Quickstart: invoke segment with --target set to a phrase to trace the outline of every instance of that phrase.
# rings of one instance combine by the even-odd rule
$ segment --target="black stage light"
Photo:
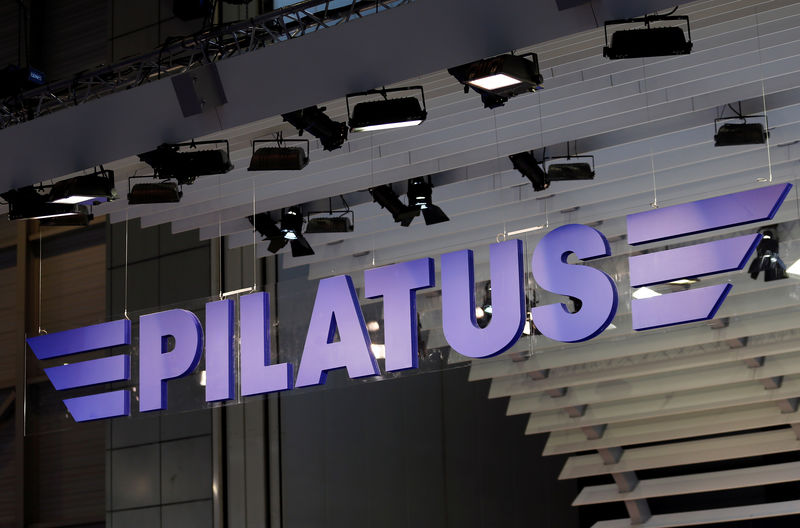
[[[558,160],[566,160],[565,162],[549,163],[547,167],[547,178],[551,181],[591,180],[595,177],[594,166],[594,160],[593,156],[571,156],[563,156],[548,158],[547,161]],[[581,159],[591,159],[591,163],[577,161],[571,162],[568,160],[578,160]]]
[[[280,170],[301,170],[309,163],[309,141],[301,139],[290,139],[286,140],[279,138],[267,140],[254,140],[252,145],[253,153],[248,170],[253,171]],[[274,143],[278,146],[270,147],[263,147],[256,149],[257,143]],[[307,146],[304,148],[297,146],[283,146],[287,142],[296,143],[303,143]]]
[[[0,195],[9,205],[8,220],[31,219],[43,220],[48,219],[61,219],[62,225],[67,225],[67,217],[84,217],[88,223],[88,208],[77,204],[49,203],[48,195],[41,193],[35,187],[30,186],[11,190]],[[77,221],[74,218],[68,221]]]
[[[280,229],[284,239],[290,241],[292,256],[294,257],[314,255],[314,251],[302,234],[303,218],[301,209],[295,206],[282,211]]]
[[[346,95],[349,129],[354,132],[371,131],[419,125],[425,120],[427,115],[424,94],[422,86],[374,90]],[[387,94],[418,89],[422,98],[404,97],[389,99]],[[351,115],[350,108],[350,97],[357,97],[370,96],[372,95],[381,95],[382,99],[361,102],[355,105]]]
[[[777,226],[769,226],[760,230],[763,237],[757,246],[756,255],[749,268],[748,271],[752,279],[757,280],[759,273],[763,270],[765,282],[787,278],[786,267],[779,255],[779,240],[777,237]]]
[[[129,205],[146,204],[169,203],[179,203],[183,193],[175,182],[166,182],[160,182],[140,183],[133,186],[128,193],[128,201]]]
[[[347,216],[338,216],[334,217],[319,217],[309,219],[306,228],[305,233],[331,233],[352,232],[354,228],[351,218]]]
[[[405,227],[409,226],[415,217],[419,215],[420,209],[403,204],[390,185],[382,185],[369,189],[374,201],[381,207],[387,209],[393,217],[394,221]]]
[[[471,86],[481,96],[486,108],[493,108],[501,106],[511,97],[525,93],[533,92],[542,85],[543,78],[539,70],[537,54],[528,53],[520,56],[508,54],[469,63],[448,69],[448,72],[464,85],[465,94]],[[531,57],[529,61],[526,57]]]
[[[346,139],[348,132],[348,127],[346,123],[334,121],[324,113],[325,107],[312,106],[303,109],[284,114],[282,114],[283,119],[298,129],[300,134],[306,131],[319,139],[322,145],[324,150],[332,151],[341,147]]]
[[[513,166],[516,170],[520,172],[523,176],[528,178],[532,184],[534,191],[542,191],[550,187],[550,180],[535,158],[532,152],[522,152],[509,156]]]
[[[101,169],[93,174],[75,177],[55,183],[50,192],[49,199],[50,203],[76,204],[91,201],[111,201],[116,199],[118,195],[114,187],[114,172],[110,170]]]
[[[423,177],[419,177],[409,180],[407,194],[409,206],[420,210],[425,220],[426,225],[431,225],[447,221],[450,220],[443,211],[432,203],[432,187],[429,176],[427,180]]]
[[[603,56],[613,59],[635,58],[689,54],[692,48],[689,20],[688,16],[651,15],[643,17],[609,21],[605,22],[605,37],[606,45],[603,49]],[[643,28],[615,31],[612,36],[610,46],[608,38],[608,25],[628,24],[629,23],[643,23],[647,27]],[[681,28],[676,26],[650,27],[652,21],[682,20],[686,21],[688,40]]]
[[[168,179],[175,179],[181,185],[193,183],[200,176],[226,173],[233,169],[230,159],[228,140],[210,140],[176,144],[162,144],[154,150],[139,155],[140,160],[150,165],[154,170],[157,177]],[[225,143],[225,149],[213,149],[197,150],[198,145],[217,145]]]
[[[281,230],[268,213],[259,213],[254,216],[248,216],[248,219],[258,233],[266,240],[270,241],[268,248],[270,252],[275,253],[284,247],[290,241],[284,237]]]
[[[761,123],[725,123],[717,128],[718,121],[728,119],[741,119],[744,121],[745,117],[756,117],[754,116],[742,116],[744,117],[725,118],[715,119],[715,147],[726,146],[732,146],[758,144],[764,144],[768,136],[768,132],[766,131]]]

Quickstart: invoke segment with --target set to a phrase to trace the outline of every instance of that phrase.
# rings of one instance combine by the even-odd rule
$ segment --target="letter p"
[[[203,332],[200,322],[194,314],[186,310],[175,309],[147,315],[140,317],[139,364],[140,388],[140,412],[167,409],[167,392],[166,381],[184,376],[195,369],[201,357],[203,346]],[[169,336],[174,338],[174,347],[169,351]]]

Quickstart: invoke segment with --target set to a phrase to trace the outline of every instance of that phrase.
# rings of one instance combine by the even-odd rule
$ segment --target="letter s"
[[[551,339],[564,342],[579,342],[593,338],[605,330],[615,315],[618,303],[618,296],[615,284],[607,274],[592,267],[567,264],[567,257],[574,252],[582,261],[610,255],[610,247],[602,233],[590,227],[576,224],[568,224],[555,229],[543,237],[535,249],[532,258],[532,269],[535,280],[543,288],[548,291],[581,299],[582,305],[579,311],[571,314],[563,303],[536,307],[531,310],[533,322],[540,332]]]

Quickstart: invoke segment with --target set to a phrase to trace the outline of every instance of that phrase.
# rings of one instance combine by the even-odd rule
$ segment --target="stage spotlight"
[[[168,203],[179,203],[182,196],[182,192],[177,183],[166,181],[158,182],[140,183],[133,186],[130,190],[127,197],[129,205]]]
[[[508,156],[516,170],[520,172],[523,176],[528,178],[532,184],[534,191],[542,191],[550,187],[550,182],[548,177],[535,158],[532,152],[522,152]]]
[[[786,267],[779,255],[779,240],[777,237],[777,226],[770,226],[760,229],[762,235],[762,239],[757,246],[756,255],[749,268],[748,271],[752,279],[757,280],[759,273],[763,270],[765,282],[787,278]]]
[[[307,233],[331,233],[352,232],[354,228],[351,218],[347,216],[340,216],[332,217],[320,217],[309,219],[305,231]]]
[[[525,93],[533,92],[542,85],[543,78],[539,70],[537,54],[528,53],[520,56],[508,54],[469,63],[448,69],[448,72],[464,85],[465,94],[471,86],[476,93],[480,94],[486,108],[493,108],[501,106],[511,97]]]
[[[422,177],[418,177],[408,181],[408,190],[407,194],[409,206],[420,210],[425,220],[426,225],[432,225],[450,220],[443,211],[432,203],[432,186],[430,182],[430,176],[426,179]]]
[[[768,132],[766,131],[761,123],[747,123],[745,118],[759,117],[761,116],[743,116],[737,117],[715,119],[715,147],[760,144],[764,144],[768,136]],[[718,127],[716,126],[719,121],[730,119],[741,119],[743,123],[726,123]]]
[[[603,49],[603,56],[613,59],[635,58],[689,54],[692,48],[689,20],[688,16],[656,15],[650,15],[645,17],[608,21],[605,24],[605,37],[606,45]],[[608,26],[613,25],[628,24],[631,23],[643,23],[647,27],[643,28],[615,31],[612,36],[610,46],[608,39]],[[679,26],[649,27],[652,21],[685,20],[687,27],[688,41],[683,31]]]
[[[200,176],[226,173],[233,169],[230,159],[228,140],[210,140],[176,144],[162,144],[154,150],[139,155],[139,159],[152,167],[157,177],[168,179],[175,179],[180,185],[191,184]],[[197,147],[201,145],[217,145],[225,143],[225,149],[212,149],[198,150]]]
[[[101,169],[93,174],[75,177],[55,183],[50,192],[49,199],[50,203],[77,204],[92,201],[98,202],[103,201],[112,201],[119,197],[114,187],[114,171]]]
[[[252,143],[253,153],[248,170],[253,171],[280,170],[301,170],[309,163],[309,141],[301,139],[292,139],[286,140],[279,138],[268,140],[254,140]],[[256,143],[274,143],[278,146],[272,147],[264,147],[256,149]],[[298,146],[284,146],[284,144],[289,142],[294,143],[305,143],[305,149]]]
[[[307,131],[320,140],[324,150],[332,151],[341,147],[346,139],[348,131],[347,123],[334,121],[324,113],[325,107],[312,106],[303,109],[284,114],[282,114],[283,119],[296,127],[301,135],[305,131]]]
[[[374,131],[386,129],[419,125],[425,120],[427,115],[424,94],[422,86],[374,90],[346,95],[349,129],[354,132]],[[351,115],[350,108],[350,98],[357,97],[371,96],[380,95],[382,99],[361,102],[355,105]],[[387,94],[405,91],[416,91],[420,92],[420,99],[413,97],[402,97],[389,99]]]
[[[547,175],[549,181],[591,180],[595,177],[594,164],[594,156],[569,156],[563,156],[548,158]],[[569,161],[581,159],[591,159],[591,164],[586,162],[576,161]],[[565,162],[558,161],[552,164],[553,160],[565,160]]]
[[[263,240],[269,240],[270,242],[268,249],[270,252],[275,253],[284,247],[290,241],[284,237],[281,230],[272,218],[269,213],[259,213],[254,216],[247,217],[254,228],[263,238]]]
[[[295,206],[288,209],[282,210],[280,230],[284,238],[290,242],[292,256],[294,257],[314,255],[314,251],[302,234],[303,218],[301,209]]]
[[[91,218],[87,208],[81,205],[75,204],[49,203],[48,195],[41,193],[33,186],[10,190],[0,195],[9,205],[8,220],[32,219],[49,220],[48,225],[85,225]]]
[[[388,210],[395,221],[405,227],[409,226],[415,217],[419,215],[420,210],[418,208],[410,207],[402,203],[398,196],[389,184],[368,189],[374,200],[379,206]]]

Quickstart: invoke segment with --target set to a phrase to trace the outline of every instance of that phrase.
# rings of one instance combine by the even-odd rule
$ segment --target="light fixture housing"
[[[387,184],[368,189],[374,201],[381,207],[388,210],[396,223],[400,223],[402,226],[407,227],[411,224],[414,218],[419,215],[420,210],[403,204],[391,186]]]
[[[352,232],[354,228],[353,220],[348,216],[329,216],[327,217],[318,217],[309,219],[304,233],[333,233]]]
[[[407,193],[408,205],[419,210],[423,215],[426,225],[431,225],[449,221],[449,217],[437,206],[432,203],[432,191],[433,187],[430,182],[430,175],[427,179],[423,177],[419,177],[409,180]]]
[[[777,225],[767,226],[759,230],[763,237],[756,248],[756,255],[748,268],[748,272],[753,280],[757,280],[761,271],[764,271],[764,281],[767,282],[788,278],[786,267],[779,255],[779,240],[777,236]]]
[[[151,151],[139,154],[139,159],[152,167],[157,177],[168,179],[174,179],[181,185],[192,184],[199,176],[223,174],[228,172],[234,168],[230,161],[229,144],[227,140],[210,140],[206,141],[194,141],[186,143],[170,144],[165,143]],[[226,149],[206,149],[198,150],[197,146],[208,145],[219,145],[224,144]]]
[[[550,185],[550,181],[547,174],[542,168],[532,152],[522,152],[508,156],[513,166],[519,172],[531,182],[534,191],[539,192],[547,189]]]
[[[692,48],[689,16],[658,15],[649,15],[644,17],[606,21],[604,26],[605,32],[605,45],[603,49],[603,56],[613,60],[620,59],[650,57],[689,54]],[[642,23],[647,27],[616,31],[613,34],[609,45],[608,27],[619,24]],[[677,26],[650,27],[651,22],[681,20],[686,21],[688,39],[681,28]]]
[[[354,93],[346,95],[346,103],[348,114],[348,124],[350,131],[355,132],[373,131],[419,125],[426,119],[427,115],[423,86],[413,86],[389,89],[371,90],[364,92]],[[392,94],[405,91],[419,91],[421,98],[407,97],[388,98],[388,94]],[[379,94],[383,98],[359,102],[350,110],[350,99],[358,97],[368,97]]]
[[[486,108],[494,108],[504,105],[510,97],[535,91],[542,86],[543,78],[539,70],[538,59],[536,53],[527,53],[522,55],[507,54],[487,59],[480,60],[448,69],[449,73],[455,77],[464,87],[466,93],[470,87],[480,95]]]
[[[348,131],[348,127],[347,123],[334,121],[324,113],[325,107],[310,106],[306,108],[288,113],[282,115],[283,119],[298,129],[300,134],[306,131],[319,139],[322,145],[324,150],[332,151],[341,147],[347,138]]]
[[[79,176],[57,182],[53,186],[48,197],[51,203],[70,204],[77,204],[92,201],[96,202],[117,200],[118,194],[114,187],[114,171],[101,169],[92,174]]]
[[[265,140],[254,140],[252,143],[253,152],[248,171],[287,170],[302,170],[309,162],[309,141],[306,139],[284,139],[280,138]],[[263,147],[256,149],[256,145],[266,143],[276,144],[278,146]],[[305,145],[305,149],[299,146],[285,146],[285,143],[300,143]]]
[[[289,242],[284,236],[280,228],[271,217],[269,213],[259,213],[254,216],[247,217],[254,228],[263,238],[263,240],[269,240],[270,242],[268,249],[270,252],[275,253],[284,247]]]
[[[41,220],[51,220],[48,225],[75,225],[68,223],[78,221],[80,226],[88,223],[89,215],[87,207],[76,204],[49,203],[48,195],[41,193],[32,186],[10,190],[0,195],[9,205],[8,220],[36,219]],[[73,218],[68,221],[67,217],[83,217],[80,220]],[[58,221],[52,220],[57,218],[62,219]]]
[[[765,144],[769,134],[762,123],[754,122],[747,123],[747,119],[760,118],[764,116],[734,116],[736,117],[720,118],[715,119],[715,147],[744,145]],[[719,125],[720,121],[730,121],[739,119],[740,123],[733,123],[729,122]]]
[[[571,156],[569,155],[552,157],[547,159],[546,169],[547,177],[550,182],[558,181],[591,180],[595,175],[595,165],[593,156]],[[587,160],[585,161],[576,161],[578,160]],[[556,163],[552,162],[557,159]]]
[[[129,205],[169,203],[179,203],[182,196],[182,191],[177,183],[169,181],[139,183],[130,187],[130,180],[135,179],[146,178],[147,177],[136,176],[129,178],[129,192],[127,197]]]

